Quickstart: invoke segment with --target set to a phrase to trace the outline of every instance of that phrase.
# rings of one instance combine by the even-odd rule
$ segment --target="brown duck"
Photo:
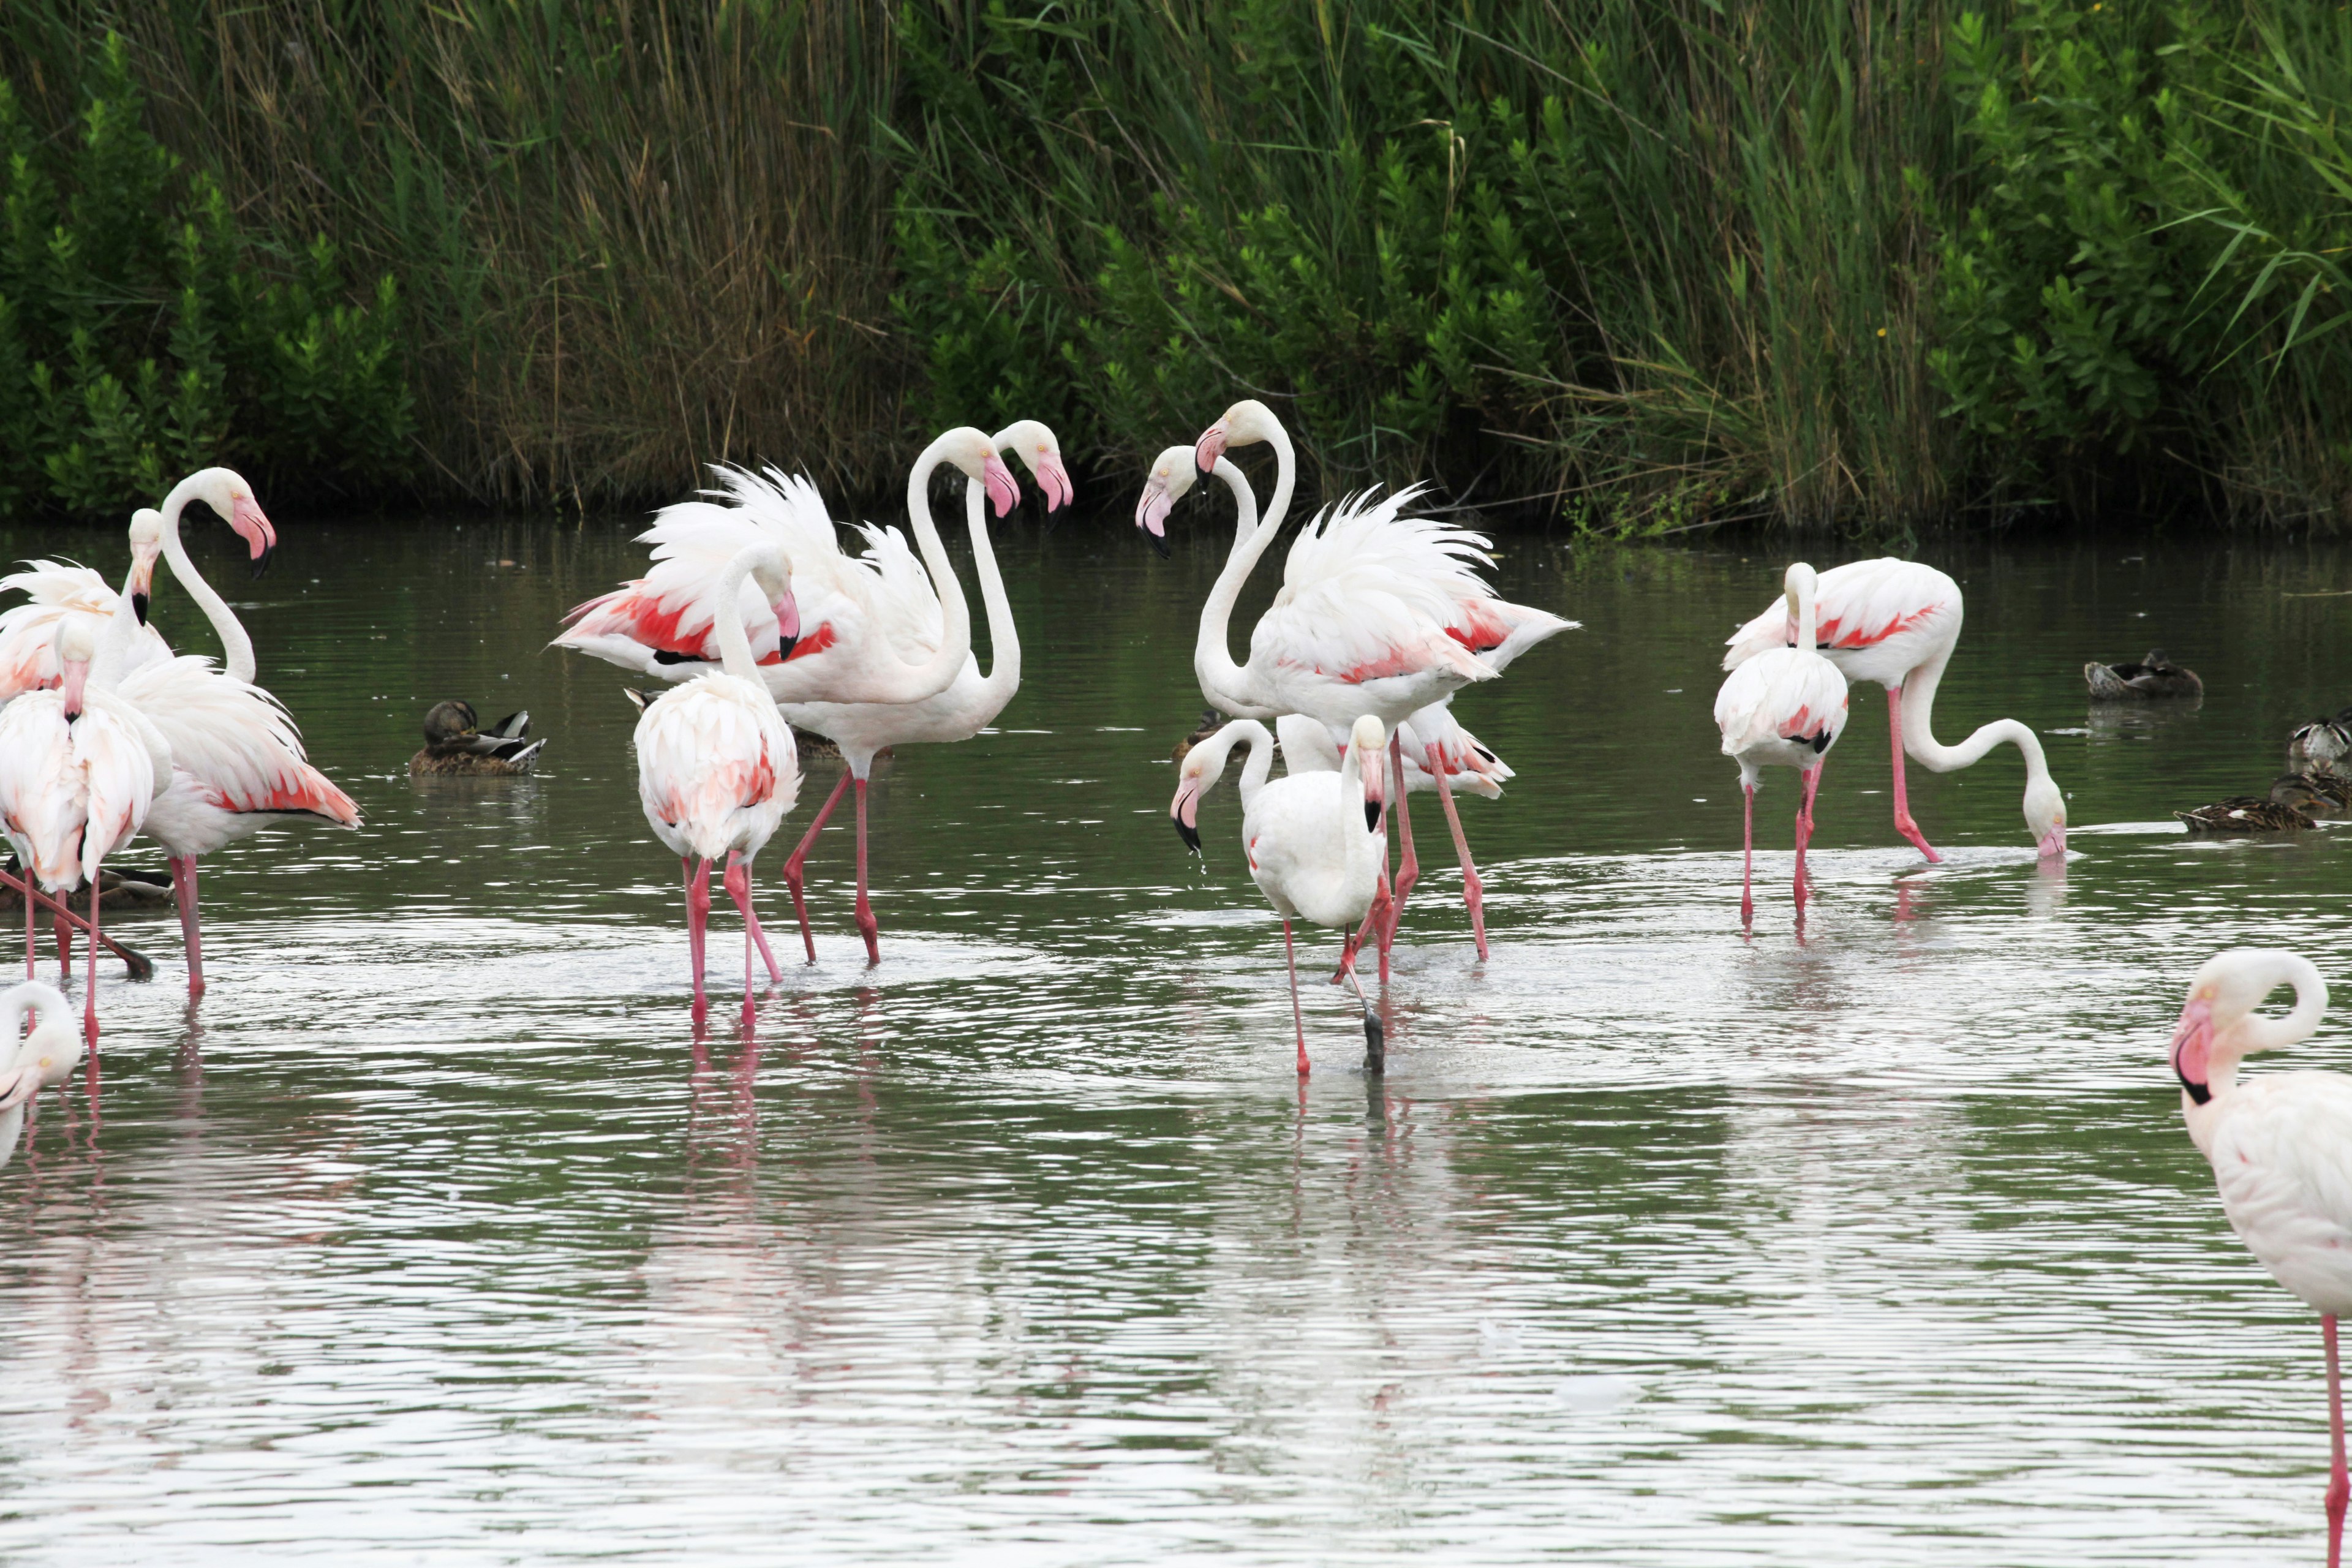
[[[2298,728],[2290,735],[2288,766],[2299,773],[2336,773],[2352,756],[2352,707],[2346,708],[2332,719],[2322,718]]]
[[[2141,662],[2112,665],[2086,663],[2083,670],[2093,700],[2114,700],[2200,697],[2202,692],[2202,682],[2193,671],[2174,664],[2161,649],[2151,649]]]
[[[427,714],[423,727],[426,745],[411,758],[408,770],[413,776],[514,776],[532,773],[537,756],[546,742],[528,741],[530,717],[527,710],[513,713],[488,727],[481,726],[472,705],[459,699],[438,702]]]
[[[2312,817],[2297,807],[2268,798],[2242,795],[2228,798],[2215,804],[2173,813],[2192,834],[2236,835],[2309,829],[2315,826]]]
[[[2271,786],[2270,797],[2275,804],[2290,806],[2315,819],[2336,818],[2352,812],[2352,778],[2325,772],[2315,771],[2283,774]]]

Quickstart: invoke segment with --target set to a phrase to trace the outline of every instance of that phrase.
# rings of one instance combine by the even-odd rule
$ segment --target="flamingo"
[[[881,750],[905,743],[952,743],[969,740],[994,720],[1019,689],[1021,668],[1020,642],[984,517],[982,482],[973,479],[966,485],[967,522],[991,636],[992,667],[984,679],[969,650],[951,684],[932,697],[911,702],[794,702],[783,709],[791,724],[834,742],[847,766],[784,866],[784,877],[796,911],[809,963],[816,960],[803,895],[804,859],[844,793],[854,782],[856,798],[857,862],[854,920],[865,942],[869,964],[879,963],[878,926],[867,895],[866,803],[872,761]],[[1055,433],[1037,421],[1019,421],[990,437],[992,450],[1017,453],[1040,484],[1049,513],[1075,498]],[[910,597],[924,608],[928,622],[919,641],[929,645],[942,635],[939,602],[925,596],[900,535],[869,527],[867,558],[908,584]]]
[[[142,509],[130,525],[132,562],[123,592],[117,597],[89,679],[118,696],[143,716],[169,746],[173,768],[167,786],[155,796],[142,830],[165,849],[187,954],[189,994],[200,999],[205,990],[199,918],[198,859],[268,826],[305,820],[356,829],[362,816],[352,799],[308,761],[299,732],[284,707],[266,689],[197,656],[169,657],[159,662],[138,662],[157,556],[167,552],[175,531],[162,512]],[[250,639],[226,604],[206,586],[204,596],[228,656],[250,670],[254,662]],[[202,585],[191,564],[181,580]]]
[[[2330,1568],[2339,1568],[2344,1520],[2352,1480],[2348,1479],[2337,1345],[2337,1318],[2352,1310],[2352,1078],[2316,1070],[2272,1074],[2240,1082],[2239,1062],[2251,1052],[2293,1046],[2313,1035],[2326,1010],[2327,988],[2315,965],[2296,953],[2274,950],[2234,949],[2215,954],[2197,969],[2171,1041],[2171,1065],[2182,1087],[2182,1111],[2192,1140],[2212,1166],[2225,1213],[2240,1238],[2280,1283],[2321,1314],[2332,1444],[2330,1479],[2326,1497]],[[2293,987],[2296,1005],[2283,1018],[2260,1016],[2252,1010],[2281,984]]]
[[[0,821],[28,877],[51,892],[90,887],[84,1030],[93,1044],[98,1035],[96,969],[100,920],[97,874],[103,858],[137,834],[155,797],[171,784],[173,758],[167,742],[134,706],[89,684],[94,647],[89,623],[79,616],[60,620],[55,634],[62,686],[21,694],[0,710]],[[33,904],[26,900],[26,947],[28,980],[36,963]]]
[[[1297,1072],[1302,1079],[1310,1075],[1298,991],[1292,921],[1298,918],[1345,932],[1390,896],[1380,881],[1385,858],[1375,804],[1361,771],[1367,764],[1377,773],[1387,739],[1378,718],[1362,714],[1350,726],[1350,744],[1338,773],[1311,770],[1270,781],[1273,738],[1261,721],[1237,719],[1188,752],[1170,813],[1187,847],[1199,853],[1198,810],[1202,795],[1218,782],[1233,748],[1246,741],[1251,752],[1240,782],[1244,811],[1243,837],[1252,876],[1282,919],[1297,1047]],[[1384,1069],[1383,1032],[1350,963],[1342,962],[1364,1011],[1368,1074]]]
[[[785,549],[796,570],[790,590],[775,602],[743,605],[749,643],[767,689],[782,701],[913,702],[933,696],[953,682],[970,650],[969,609],[929,513],[927,485],[934,470],[950,462],[984,485],[1000,518],[1019,500],[1018,488],[984,432],[961,426],[940,435],[918,458],[908,480],[908,503],[916,541],[929,572],[885,573],[875,561],[844,554],[821,495],[806,478],[714,467],[719,489],[665,509],[640,540],[656,546],[647,575],[575,608],[552,645],[584,652],[640,675],[677,683],[702,675],[719,655],[719,604],[710,591],[733,558],[751,543],[765,539]],[[942,606],[940,641],[923,648],[926,595]]]
[[[14,1053],[5,1068],[0,1068],[0,1165],[5,1165],[18,1145],[28,1114],[37,1113],[40,1090],[63,1084],[84,1056],[84,1041],[71,1025],[69,1003],[57,989],[38,981],[27,981],[0,994],[0,1040]],[[28,1013],[34,1021],[31,1030],[19,1040]]]
[[[721,668],[708,670],[648,704],[635,731],[641,804],[656,836],[684,865],[696,1016],[704,1015],[703,970],[710,862],[725,854],[724,887],[746,920],[744,1011],[751,1011],[754,945],[775,982],[782,978],[756,919],[751,898],[751,863],[795,802],[802,779],[791,731],[753,658],[740,593],[747,579],[791,624],[793,570],[784,550],[772,540],[757,539],[739,550],[719,579],[713,596]]]
[[[1938,773],[1969,767],[2001,742],[2015,745],[2026,765],[2023,814],[2041,858],[2063,861],[2065,850],[2064,797],[2051,776],[2040,740],[2027,725],[2004,719],[1981,726],[1956,747],[1941,745],[1932,735],[1932,708],[1937,685],[1958,642],[1964,615],[1960,589],[1948,574],[1919,563],[1881,558],[1838,566],[1820,576],[1818,648],[1852,680],[1877,681],[1886,689],[1890,719],[1895,826],[1932,864],[1942,859],[1909,813],[1906,784],[1906,753]],[[1755,617],[1729,637],[1722,668],[1728,671],[1769,650],[1787,646],[1794,632],[1787,609],[1778,605]]]
[[[1814,651],[1818,577],[1811,566],[1800,562],[1788,567],[1783,586],[1798,630],[1794,645],[1768,650],[1736,667],[1717,692],[1714,712],[1722,735],[1721,752],[1738,763],[1745,802],[1745,848],[1742,904],[1743,927],[1752,925],[1753,809],[1762,764],[1795,766],[1803,779],[1796,822],[1794,897],[1801,922],[1808,896],[1805,854],[1813,826],[1812,808],[1826,753],[1842,731],[1848,714],[1847,678],[1832,661]]]

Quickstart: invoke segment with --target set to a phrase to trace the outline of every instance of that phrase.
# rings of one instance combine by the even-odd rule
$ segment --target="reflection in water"
[[[2150,560],[2116,590],[2090,552],[1960,553],[1971,623],[1940,694],[1956,727],[2014,711],[2047,737],[2079,853],[2040,867],[2018,821],[2015,763],[1913,779],[1913,808],[1948,859],[1928,868],[1887,828],[1885,753],[1859,747],[1824,782],[1802,937],[1784,900],[1738,930],[1738,815],[1706,717],[1719,639],[1779,574],[1769,557],[1507,546],[1503,591],[1588,622],[1461,702],[1521,776],[1475,821],[1495,956],[1475,962],[1447,866],[1428,865],[1383,999],[1389,1071],[1366,1079],[1351,998],[1307,988],[1312,1080],[1295,1079],[1281,961],[1230,837],[1197,870],[1164,826],[1168,739],[1199,710],[1184,654],[1217,551],[1157,563],[1109,531],[1004,543],[1030,678],[999,733],[899,758],[873,837],[888,962],[870,973],[846,919],[848,842],[831,835],[811,858],[819,961],[693,1028],[671,864],[645,839],[615,673],[537,651],[558,612],[631,571],[630,526],[283,529],[286,563],[242,611],[316,755],[368,812],[358,835],[262,835],[207,867],[209,996],[186,1010],[169,914],[125,917],[161,961],[155,984],[109,986],[104,1118],[77,1084],[0,1178],[0,1337],[13,1394],[0,1413],[10,1560],[239,1561],[331,1534],[351,1561],[487,1563],[575,1557],[830,1562],[1329,1563],[1395,1558],[1755,1563],[2021,1562],[2302,1562],[2316,1536],[2324,1417],[2303,1315],[2237,1247],[2173,1114],[2162,1045],[2188,970],[2232,942],[2352,950],[2345,829],[2221,854],[2136,826],[2266,776],[2293,720],[2336,705],[2352,632],[2326,603],[2280,597],[2339,570],[2327,552]],[[532,712],[551,745],[530,780],[408,779],[422,710],[455,689]],[[2081,647],[2128,644],[2140,612],[2203,627],[2204,707],[2083,710]],[[1790,855],[1762,852],[1757,885],[1788,888]]]

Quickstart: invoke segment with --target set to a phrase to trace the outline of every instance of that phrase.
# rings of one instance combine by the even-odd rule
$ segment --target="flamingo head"
[[[988,434],[968,426],[951,430],[943,437],[946,458],[971,479],[982,483],[997,518],[1006,516],[1021,498],[1018,485],[998,454],[995,442]]]
[[[1193,448],[1178,446],[1167,448],[1154,460],[1137,503],[1136,521],[1156,551],[1164,558],[1170,553],[1165,536],[1165,522],[1176,503],[1192,489],[1201,470],[1195,466]]]
[[[1005,428],[993,438],[998,451],[1009,451],[1020,457],[1044,492],[1048,513],[1075,501],[1075,489],[1066,471],[1056,437],[1049,427],[1038,421],[1023,419]]]
[[[2023,813],[2042,859],[2063,861],[2066,851],[2065,837],[2066,815],[2063,795],[2054,782],[2045,777],[2030,780],[2023,799]]]
[[[1267,440],[1280,426],[1265,404],[1250,398],[1233,405],[1219,420],[1207,428],[1197,440],[1194,450],[1197,467],[1202,473],[1213,472],[1216,461],[1229,447],[1254,445]]]
[[[95,637],[89,616],[71,615],[60,620],[55,646],[62,677],[61,689],[66,720],[70,723],[79,719],[84,710],[87,681],[90,664],[96,651]]]
[[[191,492],[221,516],[250,547],[253,576],[261,576],[277,542],[274,529],[259,505],[251,487],[240,475],[226,468],[213,468],[199,471],[175,488],[175,493]]]
[[[19,1038],[26,1016],[31,1014],[35,1026],[19,1048],[15,1067],[0,1076],[0,1112],[17,1108],[42,1089],[63,1083],[82,1058],[84,1043],[65,997],[52,986],[37,981],[26,981],[0,993],[0,1036],[12,1042]]]
[[[2231,949],[2207,959],[2193,977],[2171,1041],[2171,1060],[2176,1074],[2191,1101],[2201,1106],[2211,1099],[2215,1081],[2232,1082],[2239,1061],[2248,1053],[2303,1037],[2326,1006],[2326,988],[2315,967],[2295,953],[2274,950]],[[2298,1030],[2292,1020],[2272,1021],[2256,1016],[2253,1010],[2282,984],[2294,986],[2298,999],[2297,1016],[2308,1015],[2310,1023]]]
[[[1379,719],[1370,714],[1358,717],[1349,734],[1349,750],[1358,760],[1360,775],[1364,781],[1367,831],[1376,830],[1385,790],[1386,731]]]
[[[1196,855],[1202,852],[1202,842],[1198,827],[1198,814],[1202,797],[1222,774],[1227,746],[1195,744],[1187,752],[1179,768],[1179,784],[1170,808],[1171,821],[1187,847]]]
[[[164,526],[162,513],[152,509],[141,509],[134,513],[128,533],[132,552],[132,563],[129,580],[131,608],[140,625],[148,625],[154,570],[163,547]]]
[[[781,545],[764,542],[753,558],[749,574],[764,601],[770,605],[778,623],[778,632],[782,654],[788,658],[801,635],[802,626],[796,600],[792,590],[791,561]]]

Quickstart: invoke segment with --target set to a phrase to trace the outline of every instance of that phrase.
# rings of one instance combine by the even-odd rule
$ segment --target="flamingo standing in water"
[[[300,820],[356,829],[362,817],[352,799],[310,763],[291,718],[273,696],[251,681],[193,655],[141,662],[155,562],[177,536],[172,517],[146,509],[134,515],[130,532],[133,561],[123,592],[117,598],[89,679],[135,708],[161,733],[173,759],[171,778],[144,818],[143,831],[165,848],[186,947],[190,996],[200,999],[205,989],[198,915],[198,858],[268,826]],[[232,663],[250,672],[254,664],[251,641],[225,603],[196,575],[192,563],[177,576],[197,589]],[[206,471],[234,480],[226,469]],[[184,502],[184,484],[173,496]]]
[[[1300,1079],[1311,1072],[1305,1042],[1291,921],[1297,917],[1345,932],[1391,896],[1380,881],[1385,858],[1381,835],[1374,825],[1379,814],[1362,771],[1367,765],[1377,773],[1386,739],[1377,718],[1364,714],[1350,726],[1350,744],[1339,772],[1310,771],[1269,780],[1274,739],[1256,720],[1234,720],[1186,754],[1170,814],[1188,847],[1199,852],[1198,811],[1202,795],[1217,783],[1234,747],[1246,742],[1251,751],[1240,784],[1244,810],[1243,838],[1252,876],[1283,920]],[[1342,959],[1364,1011],[1368,1073],[1384,1070],[1383,1032],[1351,963]]]
[[[2182,1110],[2190,1136],[2214,1171],[2225,1214],[2242,1240],[2281,1284],[2321,1314],[2333,1455],[2326,1500],[2330,1568],[2339,1565],[2344,1519],[2352,1484],[2347,1469],[2337,1342],[2337,1319],[2352,1310],[2352,1078],[2315,1070],[2268,1074],[2241,1082],[2237,1068],[2246,1054],[2294,1045],[2314,1034],[2326,1009],[2327,989],[2316,968],[2299,954],[2238,948],[2207,959],[2194,975],[2171,1042],[2171,1065],[2182,1087]],[[2296,1005],[2282,1018],[2262,1016],[2252,1010],[2281,985],[2293,987]]]
[[[656,836],[684,865],[696,1016],[706,1011],[703,968],[710,864],[725,855],[724,886],[746,921],[744,1011],[751,1009],[754,946],[776,982],[782,977],[757,921],[751,898],[751,863],[796,801],[801,777],[792,733],[754,659],[740,602],[742,584],[752,580],[767,604],[792,616],[792,566],[782,546],[761,538],[740,549],[719,579],[715,598],[720,669],[703,673],[647,705],[635,731],[641,804]]]
[[[157,795],[172,782],[172,756],[168,744],[134,706],[89,685],[95,647],[88,621],[69,616],[56,627],[61,687],[23,693],[0,709],[0,821],[29,879],[51,893],[75,890],[86,880],[90,888],[84,1030],[93,1043],[97,1037],[97,934],[100,926],[98,871],[105,857],[135,836]],[[31,979],[36,963],[34,908],[26,900],[26,976]]]
[[[1906,753],[1938,773],[1969,767],[2004,742],[2018,748],[2027,772],[2022,810],[2042,858],[2063,860],[2065,847],[2064,797],[2051,776],[2041,743],[2030,727],[2011,719],[1984,724],[1957,746],[1941,745],[1931,733],[1935,692],[1962,630],[1963,606],[1960,589],[1948,574],[1922,563],[1881,557],[1836,567],[1820,576],[1818,651],[1836,664],[1849,680],[1874,680],[1886,688],[1890,721],[1895,826],[1932,863],[1941,859],[1909,813],[1905,775]],[[1769,650],[1788,647],[1796,632],[1789,610],[1775,605],[1732,634],[1722,667],[1728,671]]]
[[[0,1069],[0,1165],[5,1165],[19,1143],[28,1114],[37,1112],[39,1091],[63,1084],[84,1056],[84,1041],[71,1025],[69,1003],[57,989],[38,981],[27,981],[0,994],[0,1048],[11,1053],[5,1068]],[[29,1034],[23,1034],[27,1014],[34,1023]]]
[[[955,743],[971,739],[993,721],[1018,690],[1021,674],[1021,646],[983,512],[984,483],[971,479],[966,484],[967,523],[991,636],[992,667],[985,678],[969,650],[951,684],[933,696],[911,702],[792,701],[783,707],[791,724],[834,741],[847,765],[783,868],[783,874],[793,900],[809,963],[816,960],[803,890],[806,856],[846,788],[854,783],[856,795],[857,867],[854,919],[866,947],[869,963],[878,963],[878,922],[872,911],[866,888],[866,794],[873,760],[884,749],[908,743]],[[1054,432],[1039,421],[1019,421],[989,437],[994,451],[1018,454],[1039,483],[1049,513],[1076,497]],[[944,636],[943,615],[938,601],[925,594],[900,535],[868,527],[866,558],[879,563],[884,574],[907,583],[907,597],[924,612],[925,626],[919,642],[929,645]]]
[[[1718,691],[1714,713],[1722,735],[1721,752],[1738,763],[1745,802],[1745,849],[1742,903],[1743,927],[1753,925],[1752,871],[1754,798],[1764,763],[1799,768],[1803,782],[1795,833],[1794,899],[1801,922],[1808,896],[1805,854],[1813,826],[1812,809],[1825,755],[1845,725],[1848,703],[1847,679],[1833,663],[1814,651],[1817,576],[1810,566],[1800,562],[1788,568],[1783,583],[1798,633],[1794,645],[1769,650],[1736,667]]]

